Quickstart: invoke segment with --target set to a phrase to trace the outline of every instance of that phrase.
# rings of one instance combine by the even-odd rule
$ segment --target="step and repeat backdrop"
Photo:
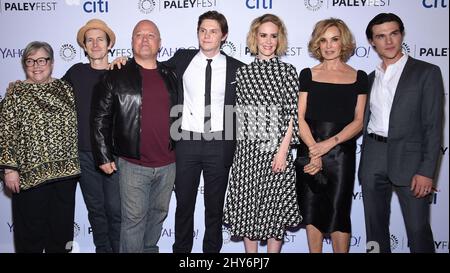
[[[406,33],[403,48],[411,56],[440,66],[444,76],[445,88],[445,122],[442,147],[442,160],[438,177],[437,192],[430,197],[431,211],[431,220],[437,252],[449,253],[449,201],[448,124],[449,26],[449,0],[217,0],[45,0],[0,0],[0,96],[3,97],[9,82],[25,77],[19,61],[24,48],[30,41],[41,40],[51,44],[55,52],[54,77],[61,77],[74,63],[87,62],[83,49],[76,43],[76,32],[89,20],[95,18],[103,19],[115,32],[118,40],[109,55],[110,60],[120,56],[132,57],[131,36],[133,27],[141,19],[151,19],[159,26],[162,38],[162,45],[159,55],[161,61],[169,58],[180,48],[198,48],[196,33],[198,15],[209,10],[218,10],[228,18],[229,36],[222,49],[226,53],[246,63],[253,61],[245,42],[250,23],[254,18],[266,13],[273,13],[283,18],[288,30],[289,48],[283,60],[293,64],[298,70],[316,65],[317,61],[309,56],[307,46],[314,24],[321,19],[336,17],[345,21],[353,32],[357,46],[348,63],[355,68],[371,73],[381,60],[365,38],[365,29],[370,19],[380,12],[394,12],[404,20]],[[91,229],[81,192],[78,187],[74,228],[75,252],[95,252]],[[14,252],[13,235],[14,224],[11,215],[11,198],[0,182],[0,252]],[[351,252],[365,252],[365,230],[361,188],[356,180],[353,194]],[[391,247],[393,252],[409,252],[406,234],[397,197],[392,198],[391,231]],[[308,251],[305,230],[301,228],[288,231],[285,237],[282,252],[302,253]],[[174,239],[174,216],[176,201],[174,193],[171,200],[169,214],[164,224],[159,244],[161,252],[170,252]],[[194,241],[194,252],[201,252],[204,224],[203,185],[199,186],[195,216]],[[244,252],[243,242],[231,240],[230,235],[224,227],[222,252]],[[324,239],[324,252],[332,252],[331,240]],[[261,251],[265,251],[265,245],[260,245]]]

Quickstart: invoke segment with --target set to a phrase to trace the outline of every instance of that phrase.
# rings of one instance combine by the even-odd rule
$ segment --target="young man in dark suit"
[[[176,145],[176,173],[175,190],[177,202],[175,221],[175,242],[173,246],[173,252],[190,253],[193,245],[194,213],[201,172],[203,171],[204,185],[205,225],[205,232],[203,240],[203,252],[215,253],[220,252],[222,245],[222,220],[224,199],[228,181],[229,170],[232,163],[235,147],[233,132],[233,121],[225,110],[235,105],[235,72],[243,63],[222,53],[220,49],[228,34],[228,25],[225,17],[216,11],[208,11],[199,17],[197,31],[200,50],[179,49],[168,62],[176,68],[180,88],[179,103],[182,107],[181,118],[181,138]]]
[[[407,56],[401,49],[404,36],[404,24],[397,15],[390,13],[381,13],[374,17],[367,26],[366,33],[368,40],[382,59],[382,63],[369,76],[370,92],[365,114],[363,134],[363,146],[360,163],[359,172],[363,195],[368,251],[390,253],[389,219],[392,191],[393,187],[397,192],[404,219],[411,252],[434,252],[434,242],[430,222],[429,194],[433,192],[433,182],[438,164],[439,150],[441,143],[444,89],[442,77],[439,67]]]

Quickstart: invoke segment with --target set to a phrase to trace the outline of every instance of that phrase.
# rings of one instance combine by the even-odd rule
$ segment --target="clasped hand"
[[[322,161],[321,157],[317,157],[315,158],[311,158],[310,163],[304,166],[304,172],[308,174],[313,175],[317,174],[318,172],[322,170]]]
[[[324,141],[318,142],[314,144],[309,147],[309,155],[311,159],[316,159],[321,157],[330,151],[333,147],[333,145],[329,139]]]

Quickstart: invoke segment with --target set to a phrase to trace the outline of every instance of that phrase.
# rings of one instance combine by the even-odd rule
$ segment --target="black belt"
[[[195,132],[191,131],[182,130],[182,140],[200,140],[204,141],[221,140],[223,139],[223,131],[218,131],[206,133]]]
[[[373,133],[369,133],[371,134],[368,134],[368,136],[375,140],[379,142],[387,143],[388,138],[383,136],[378,135]]]

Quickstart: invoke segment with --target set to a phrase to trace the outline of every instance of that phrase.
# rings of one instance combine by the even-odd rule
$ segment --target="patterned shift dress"
[[[296,197],[295,178],[295,171],[290,147],[287,159],[287,167],[284,173],[273,173],[272,168],[272,161],[289,127],[289,120],[293,120],[294,128],[291,144],[298,144],[297,99],[299,88],[297,74],[294,66],[282,62],[277,56],[269,60],[261,60],[257,58],[250,64],[239,69],[236,74],[237,86],[237,104],[238,138],[236,151],[232,167],[224,214],[224,222],[233,236],[244,237],[254,240],[265,240],[270,238],[283,239],[286,227],[296,226],[302,221]]]

